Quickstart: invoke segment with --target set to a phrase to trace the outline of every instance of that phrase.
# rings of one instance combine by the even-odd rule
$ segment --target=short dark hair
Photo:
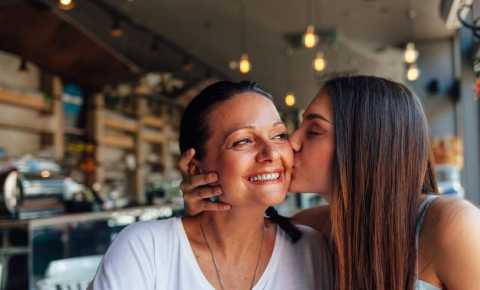
[[[195,149],[197,159],[201,160],[205,154],[205,150],[204,146],[209,137],[210,131],[208,124],[208,115],[217,105],[230,99],[236,95],[247,92],[253,92],[261,95],[273,101],[272,95],[261,88],[255,82],[247,81],[238,82],[224,81],[220,81],[210,85],[204,89],[189,103],[184,112],[181,121],[179,142],[180,150],[182,153],[191,148]]]

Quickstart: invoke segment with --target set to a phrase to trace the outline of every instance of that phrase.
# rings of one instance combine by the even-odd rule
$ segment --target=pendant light
[[[314,20],[314,15],[313,17],[314,9],[314,4],[313,0],[305,0],[309,2],[307,2],[307,19],[307,26],[304,34],[302,38],[303,44],[306,48],[312,48],[316,46],[318,42],[318,36],[315,31]]]
[[[76,4],[74,0],[58,0],[58,7],[63,10],[70,10],[74,8],[75,8]]]
[[[407,79],[410,81],[415,81],[419,78],[420,74],[420,71],[416,63],[412,63],[414,64],[410,64],[407,69]]]
[[[416,51],[415,43],[413,42],[408,42],[405,49],[404,54],[404,59],[405,63],[410,64],[414,63],[417,61],[419,54],[417,50]]]
[[[284,99],[285,105],[288,107],[292,107],[294,106],[296,102],[296,98],[292,88],[291,69],[292,71],[291,64],[291,60],[293,55],[293,51],[289,46],[286,51],[287,65],[287,74],[286,72],[287,78],[287,93]]]
[[[313,67],[314,71],[319,72],[321,72],[325,70],[327,65],[327,61],[326,60],[323,52],[322,51],[318,51],[313,61]]]
[[[417,64],[419,53],[417,50],[413,41],[407,43],[404,53],[404,60],[407,66],[406,77],[408,81],[416,81],[420,76],[421,72]],[[408,17],[410,24],[410,30],[412,38],[414,37],[414,21],[416,17],[416,13],[414,9],[412,9],[412,4],[409,0],[409,6]]]
[[[293,107],[294,106],[296,102],[296,98],[293,92],[289,91],[285,97],[285,101],[284,99],[286,105],[289,107]]]
[[[241,54],[238,66],[241,74],[247,74],[251,71],[252,67],[248,53],[246,51],[246,6],[244,0],[241,0],[242,24],[241,38],[242,54]]]
[[[247,74],[250,72],[251,68],[251,63],[249,59],[249,57],[247,53],[243,53],[240,58],[239,65],[239,71],[243,74]]]

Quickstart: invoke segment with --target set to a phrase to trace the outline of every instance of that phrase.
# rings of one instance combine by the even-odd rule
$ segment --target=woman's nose
[[[261,147],[257,155],[257,161],[260,162],[272,161],[276,158],[277,158],[279,153],[277,151],[273,144],[269,144],[268,142],[264,142],[261,146]]]
[[[289,139],[291,145],[294,152],[298,152],[300,151],[302,146],[300,129],[296,129],[291,135]]]

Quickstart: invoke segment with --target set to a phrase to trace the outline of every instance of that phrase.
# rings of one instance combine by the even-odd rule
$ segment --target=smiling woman
[[[121,289],[203,289],[207,290],[218,289],[329,289],[332,268],[327,239],[307,225],[295,228],[303,237],[295,243],[289,238],[293,225],[274,214],[274,219],[264,218],[265,210],[271,214],[273,205],[281,203],[285,198],[290,182],[293,159],[293,153],[288,140],[287,131],[269,95],[252,82],[218,82],[206,88],[186,107],[180,127],[180,146],[183,153],[192,147],[197,153],[188,170],[192,176],[211,171],[218,173],[218,180],[210,186],[223,191],[219,201],[231,205],[230,211],[204,213],[196,216],[136,224],[125,229],[114,242],[105,256],[92,285],[94,290]],[[275,221],[280,221],[280,228],[288,231],[278,230]]]

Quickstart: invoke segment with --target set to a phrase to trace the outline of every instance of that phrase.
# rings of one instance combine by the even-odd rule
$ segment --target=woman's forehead
[[[240,129],[260,129],[271,128],[283,124],[279,114],[271,100],[261,95],[254,93],[254,95],[250,94],[244,94],[236,96],[222,103],[213,110],[209,115],[208,121],[211,137],[218,135],[222,138],[226,138],[227,136]]]
[[[305,111],[305,115],[314,113],[315,114],[319,114],[325,117],[330,120],[332,119],[332,114],[331,97],[327,94],[325,90],[321,90],[309,105]]]

